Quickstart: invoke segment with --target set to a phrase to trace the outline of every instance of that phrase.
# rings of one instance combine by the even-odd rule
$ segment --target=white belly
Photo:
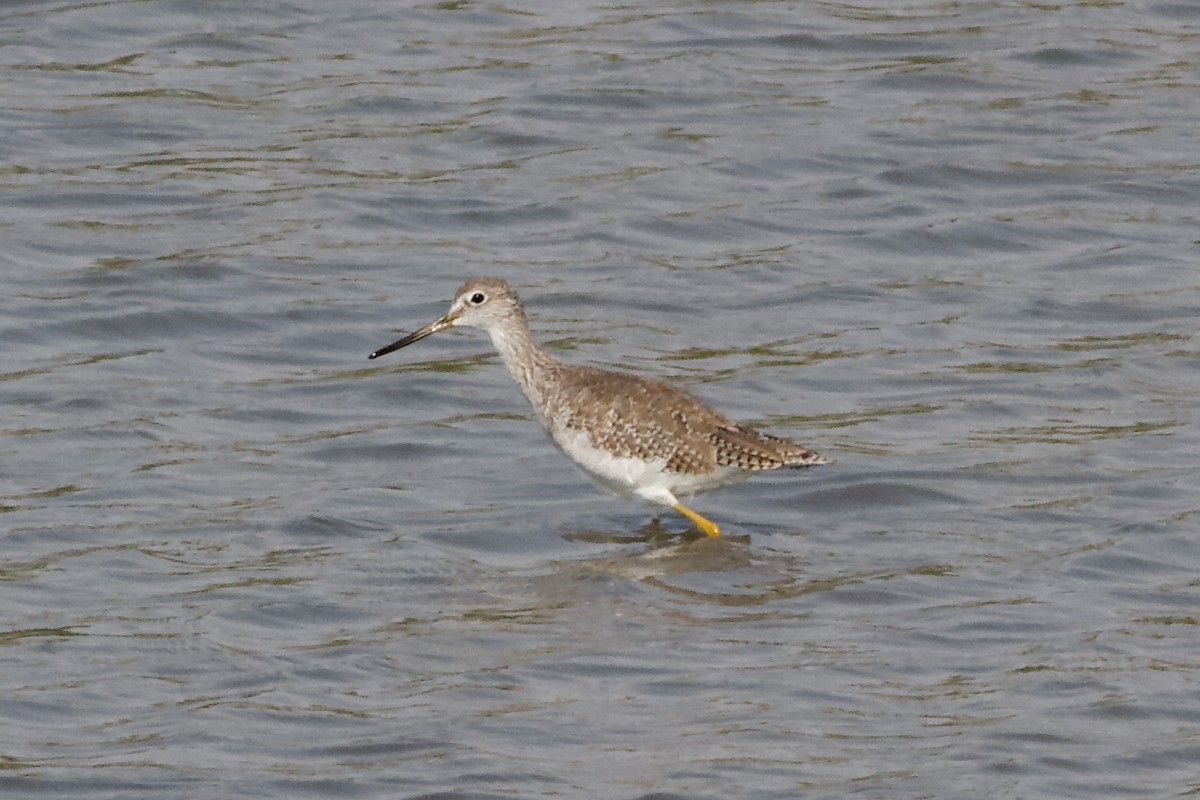
[[[722,467],[713,473],[702,475],[689,475],[666,471],[666,459],[643,460],[634,457],[616,456],[605,450],[595,447],[586,433],[582,431],[561,429],[552,433],[552,438],[556,445],[573,460],[602,488],[627,498],[639,498],[649,502],[670,506],[677,504],[676,493],[687,495],[737,483],[748,477],[751,473],[732,467]]]

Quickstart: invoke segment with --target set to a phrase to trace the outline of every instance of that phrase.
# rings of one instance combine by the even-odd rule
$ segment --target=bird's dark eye
[[[470,300],[471,304],[476,305],[480,305],[485,301],[486,297],[482,292],[476,292],[471,296]]]

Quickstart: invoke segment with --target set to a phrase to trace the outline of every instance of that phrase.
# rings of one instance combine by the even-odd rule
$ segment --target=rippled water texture
[[[811,797],[1184,797],[1200,793],[1200,500],[1198,471],[1200,149],[1196,134],[1200,5],[1184,2],[939,3],[681,2],[635,5],[346,2],[25,1],[0,4],[0,793],[16,798]],[[564,360],[632,369],[688,387],[731,415],[836,457],[836,466],[762,477],[692,503],[729,534],[711,542],[684,535],[685,521],[598,493],[548,443],[483,335],[448,332],[374,362],[366,354],[441,314],[456,286],[472,274],[503,274],[523,292],[536,333]]]

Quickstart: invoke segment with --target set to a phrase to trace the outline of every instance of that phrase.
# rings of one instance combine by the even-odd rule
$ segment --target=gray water
[[[614,6],[573,3],[30,1],[0,5],[0,792],[13,797],[1087,798],[1180,797],[1200,793],[1200,413],[1198,5],[1186,2],[943,3],[693,2]],[[448,332],[374,362],[366,354],[439,315],[464,278],[500,273],[521,289],[537,335],[565,360],[628,369],[686,386],[733,416],[837,458],[835,466],[758,478],[691,503],[728,535],[696,541],[682,519],[599,493],[553,448],[479,331]]]

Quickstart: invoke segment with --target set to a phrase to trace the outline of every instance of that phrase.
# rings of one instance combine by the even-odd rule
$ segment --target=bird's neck
[[[558,361],[543,347],[534,340],[527,321],[523,314],[510,320],[510,324],[490,328],[488,332],[493,343],[508,370],[527,398],[536,409],[540,407],[539,399],[544,382],[544,373],[558,365]]]

